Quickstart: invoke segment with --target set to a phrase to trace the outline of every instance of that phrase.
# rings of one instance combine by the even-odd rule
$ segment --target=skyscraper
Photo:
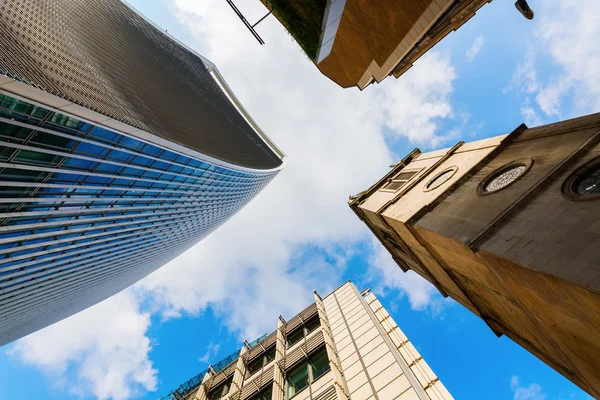
[[[247,343],[238,351],[184,383],[160,400],[217,400],[221,399],[242,400],[282,400],[287,399],[306,400],[365,400],[369,399],[392,400],[449,400],[453,398],[375,296],[367,289],[361,294],[351,282],[347,282],[323,299],[315,292],[315,302],[287,322],[281,316],[277,322],[277,330],[251,343]]]
[[[284,164],[285,155],[269,140],[241,106],[213,64],[174,40],[119,0],[62,1],[0,1],[0,346],[88,307],[126,288],[194,245],[237,212],[275,177]]]
[[[600,185],[600,113],[531,129],[522,124],[510,134],[470,143],[459,143],[451,148],[422,153],[417,149],[393,167],[391,171],[369,189],[351,198],[350,206],[387,249],[402,270],[413,270],[436,286],[441,293],[452,298],[483,319],[495,334],[508,336],[596,398],[600,398]]]
[[[407,71],[413,63],[451,32],[459,28],[471,18],[477,11],[492,0],[376,0],[370,1],[352,0],[288,1],[260,0],[276,17],[294,38],[323,74],[344,88],[355,86],[362,90],[374,82],[380,82],[391,74],[397,78]]]

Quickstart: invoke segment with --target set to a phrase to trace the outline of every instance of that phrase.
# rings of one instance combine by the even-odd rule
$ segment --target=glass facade
[[[4,95],[0,93],[0,322],[0,345],[48,325],[89,306],[121,290],[160,267],[195,244],[223,223],[253,198],[279,172],[228,168],[188,156]]]

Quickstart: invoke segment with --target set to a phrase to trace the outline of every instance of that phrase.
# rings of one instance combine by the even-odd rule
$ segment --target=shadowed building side
[[[389,251],[402,270],[412,269],[437,287],[443,295],[451,297],[482,318],[497,335],[507,335],[593,396],[600,396],[600,223],[600,113],[531,129],[522,125],[510,134],[470,143],[460,143],[451,148],[425,153],[416,150],[394,166],[386,176],[366,191],[351,198],[350,206]]]

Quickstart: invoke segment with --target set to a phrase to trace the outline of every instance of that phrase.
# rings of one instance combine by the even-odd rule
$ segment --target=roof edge
[[[0,93],[6,93],[12,96],[50,110],[100,127],[122,135],[131,137],[181,154],[208,162],[217,166],[244,172],[257,173],[280,171],[287,163],[287,156],[283,155],[282,162],[279,166],[271,169],[263,169],[251,168],[227,162],[197,151],[122,122],[40,89],[4,75],[0,73]]]
[[[215,75],[219,84],[223,89],[226,95],[230,100],[234,106],[247,121],[267,146],[279,157],[282,162],[280,166],[273,169],[274,170],[280,169],[287,164],[288,158],[286,154],[278,147],[273,142],[253,119],[237,98],[226,82],[216,65],[211,61],[163,29],[143,14],[126,0],[119,0],[158,31],[162,33],[166,37],[196,56],[201,59],[207,69]]]

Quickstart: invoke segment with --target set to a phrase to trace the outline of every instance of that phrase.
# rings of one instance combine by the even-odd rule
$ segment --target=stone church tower
[[[422,154],[417,148],[395,165],[389,173],[369,189],[351,198],[350,206],[384,245],[403,271],[411,269],[435,285],[443,295],[451,297],[482,318],[497,335],[507,335],[596,398],[600,398],[600,113],[531,129],[522,124],[510,134],[470,143],[461,142],[451,148]]]

